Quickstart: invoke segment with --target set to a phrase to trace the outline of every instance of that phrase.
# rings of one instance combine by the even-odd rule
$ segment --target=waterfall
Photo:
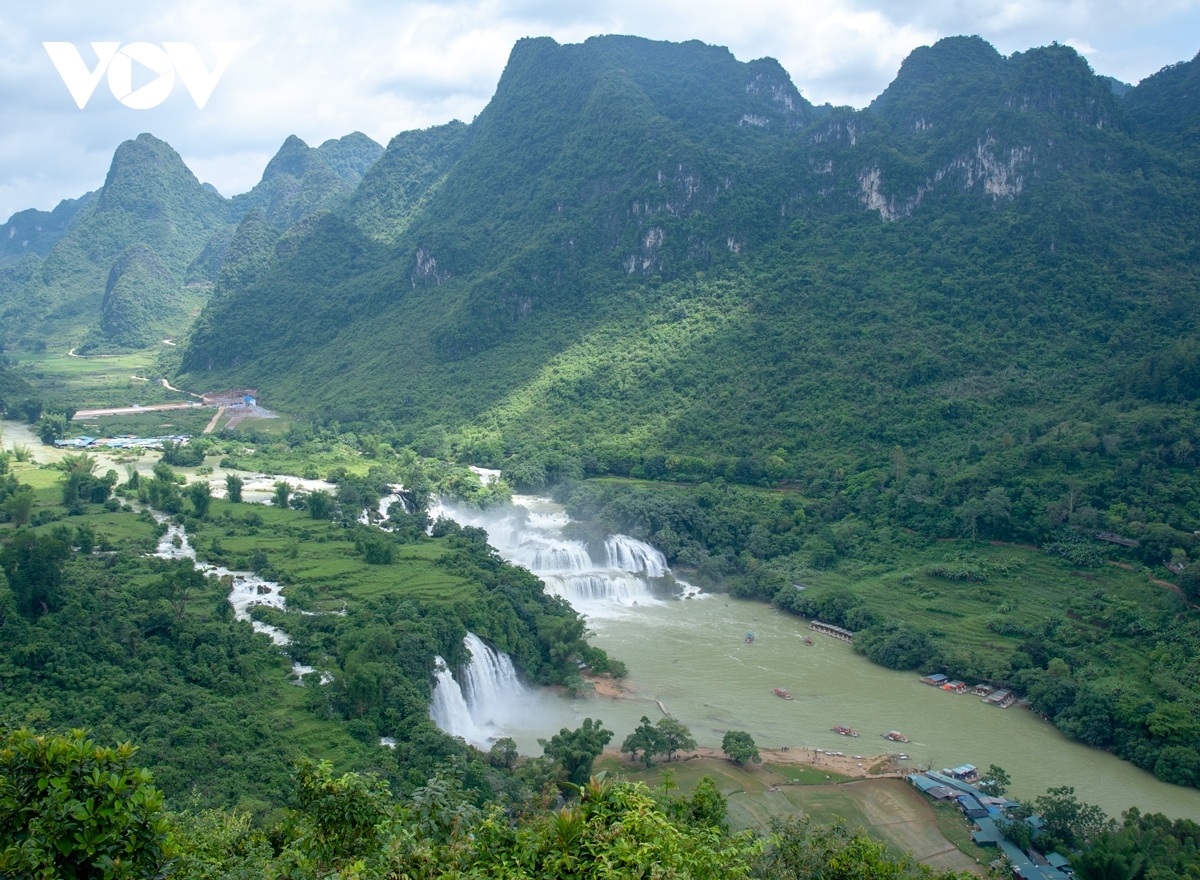
[[[648,577],[663,577],[669,572],[665,556],[653,546],[625,535],[614,535],[605,540],[605,546],[608,568],[642,574]]]
[[[475,634],[468,632],[464,642],[471,660],[459,670],[459,678],[455,678],[441,657],[435,657],[435,685],[430,707],[430,716],[438,727],[451,735],[460,736],[472,744],[484,748],[516,720],[527,717],[534,702],[534,695],[519,681],[513,664],[508,655],[489,646]]]
[[[252,572],[231,570],[225,567],[198,561],[184,528],[166,519],[165,515],[155,514],[156,520],[167,525],[167,530],[161,538],[153,555],[159,558],[174,560],[189,560],[197,570],[206,575],[213,576],[230,585],[229,603],[233,607],[236,619],[250,621],[255,632],[266,634],[276,646],[284,647],[292,642],[288,634],[279,628],[252,618],[249,610],[256,604],[283,609],[287,604],[281,593],[281,585],[264,579]],[[293,673],[297,678],[314,671],[311,666],[293,662]],[[322,684],[333,679],[322,673]]]
[[[558,541],[547,540],[543,538],[535,538],[520,543],[516,549],[515,560],[518,564],[535,573],[548,572],[579,572],[593,569],[594,565],[584,545],[576,542]]]
[[[566,576],[546,575],[542,577],[549,593],[562,597],[574,606],[587,605],[606,602],[627,605],[654,601],[644,581],[640,578],[599,573]]]
[[[525,568],[540,578],[549,593],[562,597],[575,607],[591,616],[609,614],[621,606],[653,604],[657,601],[651,588],[651,580],[658,579],[657,588],[672,588],[680,597],[691,598],[699,592],[696,588],[674,579],[663,554],[648,543],[625,535],[612,535],[590,549],[584,542],[566,536],[570,520],[562,508],[546,499],[532,496],[514,496],[512,506],[485,511],[459,506],[443,498],[430,509],[431,519],[450,518],[462,525],[479,527],[487,530],[489,542],[505,560]]]
[[[469,632],[464,640],[472,659],[463,671],[465,682],[465,697],[473,718],[479,726],[502,727],[518,708],[528,692],[518,679],[512,662],[508,655],[497,651],[487,645],[475,634]]]
[[[474,744],[480,744],[486,740],[486,736],[480,736],[458,683],[455,679],[441,656],[436,656],[434,676],[435,680],[430,707],[430,717],[441,730],[453,736],[458,736]]]

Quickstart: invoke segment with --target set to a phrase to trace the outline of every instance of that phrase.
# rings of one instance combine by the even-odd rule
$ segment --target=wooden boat
[[[840,735],[854,737],[858,737],[859,733],[853,729],[842,725],[838,725],[832,728],[832,731]]]
[[[807,646],[812,646],[813,642],[812,638],[806,635],[803,639],[803,643]]]
[[[754,641],[755,637],[753,633],[747,633],[747,634],[744,640],[745,643],[751,643]]]
[[[880,735],[884,738],[893,742],[908,743],[911,741],[901,733],[898,731],[892,730]]]
[[[773,693],[777,696],[782,698],[786,700],[792,700],[793,696],[788,692],[780,688],[774,688]]]

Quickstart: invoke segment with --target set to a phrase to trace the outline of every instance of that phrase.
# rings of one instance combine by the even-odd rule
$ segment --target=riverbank
[[[1131,806],[1200,821],[1200,790],[1167,784],[1113,755],[1072,740],[1031,712],[985,705],[972,694],[955,694],[921,684],[916,674],[886,669],[855,653],[851,644],[813,635],[801,619],[765,607],[760,603],[716,594],[704,600],[650,605],[588,620],[596,645],[629,666],[618,697],[602,692],[564,707],[576,724],[586,716],[602,719],[619,743],[643,714],[657,720],[660,700],[670,714],[689,727],[698,743],[716,753],[727,730],[745,730],[754,738],[765,761],[809,766],[865,778],[884,752],[911,756],[896,769],[998,764],[1012,775],[1011,796],[1031,800],[1053,786],[1072,786],[1081,800],[1098,805],[1113,817]],[[896,729],[912,741],[902,745],[889,742],[881,735]],[[841,737],[830,729],[840,725],[860,731],[860,738]],[[775,697],[773,688],[783,688],[793,695],[791,702]],[[847,753],[839,760],[823,754],[830,751]],[[754,643],[743,642],[747,631],[757,634]]]
[[[626,679],[616,679],[609,676],[589,676],[584,679],[593,686],[595,696],[615,700],[627,699],[634,696],[634,692]]]
[[[940,816],[936,807],[903,779],[891,777],[850,777],[787,764],[775,763],[776,749],[763,754],[764,763],[740,767],[725,758],[690,753],[686,758],[660,762],[647,769],[641,762],[628,762],[611,747],[596,762],[595,771],[606,771],[655,788],[665,784],[668,775],[680,793],[689,794],[704,776],[711,777],[727,800],[728,819],[733,830],[767,831],[773,818],[802,814],[821,824],[843,823],[865,829],[873,838],[888,843],[896,855],[907,853],[934,870],[968,871],[982,875],[984,865],[994,857],[994,851],[981,850],[971,842],[966,818],[957,810]]]
[[[903,778],[910,772],[891,754],[869,756],[857,755],[832,755],[820,750],[803,748],[785,749],[759,748],[762,766],[785,766],[810,767],[824,772],[830,776],[850,778]],[[701,747],[691,751],[680,753],[671,762],[659,762],[658,766],[666,767],[699,759],[722,761],[733,767],[738,766],[730,761],[719,748]],[[626,769],[634,770],[644,767],[643,762],[632,760],[617,748],[610,746],[604,752],[606,757],[619,760]]]

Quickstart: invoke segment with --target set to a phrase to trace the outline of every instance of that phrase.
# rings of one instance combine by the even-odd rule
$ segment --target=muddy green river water
[[[748,730],[762,747],[805,746],[867,757],[903,749],[911,765],[937,769],[968,763],[984,768],[995,762],[1012,776],[1011,796],[1031,799],[1052,786],[1073,785],[1079,797],[1115,816],[1130,806],[1200,821],[1200,790],[1170,785],[1112,755],[1069,740],[1030,711],[989,707],[970,694],[955,695],[920,683],[916,674],[887,670],[856,654],[849,644],[809,631],[807,621],[771,610],[765,605],[716,594],[681,600],[657,601],[647,598],[637,604],[592,604],[585,608],[595,643],[628,665],[628,697],[571,699],[548,691],[527,695],[503,729],[528,754],[541,754],[537,741],[588,716],[604,720],[618,746],[644,714],[656,721],[662,714],[657,701],[690,728],[700,745],[718,747],[729,729]],[[5,422],[4,446],[26,442],[43,459],[61,454],[40,446],[27,427]],[[552,536],[565,520],[559,507],[541,499],[525,499],[529,509],[542,516]],[[895,729],[911,741],[900,746],[881,739],[882,732]],[[859,738],[841,737],[830,730],[837,724],[857,729]],[[789,691],[795,699],[787,702],[771,693],[774,687]],[[747,631],[756,633],[752,644],[743,642]],[[490,536],[504,536],[491,522]]]
[[[602,718],[619,743],[644,713],[654,720],[662,716],[655,699],[691,728],[700,745],[719,746],[725,730],[748,730],[763,747],[806,746],[866,756],[903,750],[914,766],[941,768],[970,763],[985,769],[992,762],[1005,768],[1013,779],[1010,797],[1033,798],[1051,786],[1072,785],[1082,800],[1097,804],[1114,816],[1130,806],[1200,821],[1200,791],[1168,784],[1112,755],[1069,740],[1030,710],[985,706],[978,697],[948,693],[920,683],[916,674],[887,670],[856,654],[849,644],[809,631],[806,622],[758,603],[713,594],[704,598],[630,608],[591,621],[596,643],[627,664],[632,697],[617,700],[595,697],[584,700],[546,697],[546,709],[555,719],[538,718],[535,725],[542,729],[589,716]],[[514,732],[524,751],[537,752],[535,731]],[[912,741],[902,746],[886,742],[880,735],[895,728]],[[858,739],[833,734],[833,725],[845,725],[860,732]],[[778,686],[795,697],[787,702],[771,693]],[[743,641],[749,630],[757,636],[752,644]],[[803,644],[805,635],[812,636],[813,646]]]

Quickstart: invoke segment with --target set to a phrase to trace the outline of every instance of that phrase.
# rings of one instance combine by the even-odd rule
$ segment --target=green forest
[[[50,211],[14,214],[0,258],[0,416],[28,424],[47,445],[66,436],[189,433],[154,465],[130,455],[123,475],[83,453],[40,457],[20,443],[0,452],[0,870],[20,877],[422,877],[431,876],[920,877],[932,872],[862,831],[787,818],[758,833],[731,831],[717,782],[661,788],[591,774],[602,748],[627,736],[595,719],[543,742],[544,755],[518,757],[510,739],[485,752],[439,730],[429,716],[436,656],[463,665],[468,631],[509,656],[528,682],[576,695],[627,670],[590,642],[586,619],[488,546],[486,532],[427,515],[439,496],[481,509],[537,493],[563,504],[581,542],[621,533],[653,544],[690,583],[852,630],[855,650],[877,664],[1012,688],[1065,734],[1183,787],[1200,785],[1200,252],[1199,55],[1128,87],[1095,73],[1075,50],[1059,43],[1005,56],[978,37],[952,37],[912,52],[889,87],[864,109],[812,105],[773,58],[740,62],[724,47],[610,36],[564,46],[548,38],[519,40],[489,104],[475,119],[397,134],[385,148],[358,132],[313,147],[290,136],[249,192],[227,199],[199,181],[171,146],[147,133],[118,146],[103,187]],[[1144,810],[1100,822],[1080,804],[1047,841],[1086,879],[1195,875],[1198,827]],[[207,408],[72,422],[84,407],[175,402],[238,387],[282,417],[220,428]],[[287,607],[258,606],[239,620],[225,582],[154,551],[181,528],[199,560],[282,584]],[[327,480],[335,489],[294,491],[280,481],[269,505],[239,500],[249,471]],[[406,497],[380,530],[369,515],[398,483]],[[642,759],[665,733],[644,719]],[[227,470],[226,497],[215,497],[203,478]],[[485,486],[467,466],[497,469],[502,478]],[[282,650],[257,625],[287,633]]]

